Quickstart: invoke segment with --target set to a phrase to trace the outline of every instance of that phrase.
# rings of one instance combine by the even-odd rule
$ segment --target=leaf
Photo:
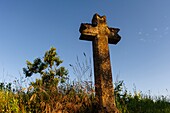
[[[32,65],[32,63],[30,61],[26,60],[27,65]]]

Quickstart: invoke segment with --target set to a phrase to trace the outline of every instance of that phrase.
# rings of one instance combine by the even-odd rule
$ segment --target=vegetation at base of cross
[[[121,112],[122,113],[169,113],[170,111],[170,98],[167,96],[156,96],[154,97],[150,95],[144,94],[141,92],[137,92],[135,88],[135,90],[133,95],[127,91],[127,90],[123,84],[123,81],[119,81],[115,83],[115,87],[114,91],[115,91],[116,104],[118,108]]]
[[[33,63],[27,61],[27,68],[23,69],[26,77],[28,77],[24,79],[29,79],[30,76],[33,76],[38,74],[42,76],[38,80],[37,78],[35,82],[31,82],[28,88],[23,87],[26,81],[22,80],[17,80],[13,83],[0,83],[0,113],[95,113],[97,109],[97,101],[94,95],[94,88],[91,82],[87,80],[83,80],[82,77],[90,68],[86,60],[82,66],[77,57],[76,65],[69,65],[75,69],[75,74],[81,74],[81,77],[78,78],[78,81],[69,82],[68,71],[63,67],[59,67],[62,62],[56,53],[56,48],[52,48],[46,52],[43,58],[38,58],[33,61]],[[133,94],[127,91],[123,81],[117,81],[115,84],[115,90],[114,88],[115,94],[116,104],[121,113],[170,113],[170,101],[168,96],[152,97],[151,95],[147,95],[140,92],[139,93],[135,90]],[[21,81],[21,84],[16,82]],[[92,77],[90,73],[89,77]]]

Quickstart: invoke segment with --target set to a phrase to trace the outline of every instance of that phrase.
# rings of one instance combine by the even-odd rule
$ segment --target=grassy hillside
[[[44,86],[39,86],[35,88],[31,85],[28,89],[22,88],[19,90],[14,90],[13,91],[11,87],[8,87],[12,84],[1,85],[4,83],[1,83],[0,92],[0,113],[63,113],[95,113],[97,108],[96,104],[98,100],[95,100],[94,95],[93,86],[92,88],[90,84],[83,84],[83,82],[80,83],[76,82],[78,83],[70,84],[62,84],[61,86],[57,87],[52,87],[52,86],[48,89],[44,89]],[[133,96],[131,93],[127,93],[128,91],[124,89],[123,88],[123,83],[124,82],[120,81],[115,85],[115,93],[116,103],[118,108],[121,112],[122,113],[170,113],[170,104],[169,99],[163,96],[157,97],[152,97],[152,96],[134,92]],[[37,85],[39,80],[37,78]]]

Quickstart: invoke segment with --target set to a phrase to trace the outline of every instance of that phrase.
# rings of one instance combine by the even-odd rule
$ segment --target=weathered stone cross
[[[110,57],[108,44],[116,44],[120,41],[121,37],[118,35],[119,29],[117,28],[111,28],[107,26],[106,20],[106,16],[101,16],[97,14],[94,14],[92,21],[92,24],[84,23],[82,23],[79,30],[81,34],[80,39],[81,40],[83,40],[92,41],[93,49],[94,68],[95,84],[95,92],[97,100],[99,100],[99,110],[98,112],[118,113],[118,111],[116,107],[114,97],[114,93],[111,68]]]

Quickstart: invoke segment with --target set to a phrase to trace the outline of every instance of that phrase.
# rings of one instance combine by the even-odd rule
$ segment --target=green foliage
[[[78,83],[70,84],[70,83],[63,87],[54,87],[50,86],[48,90],[44,90],[42,86],[37,87],[36,89],[31,86],[27,89],[27,93],[23,90],[16,92],[15,93],[9,90],[0,90],[0,112],[3,113],[48,113],[53,112],[74,113],[96,113],[95,109],[97,109],[96,105],[97,101],[95,100],[95,96],[93,92],[87,92],[87,87],[84,87],[83,84]],[[134,91],[134,95],[130,94],[132,93],[127,93],[128,91],[124,87],[123,81],[118,81],[115,85],[115,92],[116,104],[121,113],[169,113],[170,111],[170,103],[167,97],[163,96],[157,97],[154,98],[149,95],[144,95],[140,92]]]
[[[6,91],[11,91],[12,89],[11,85],[12,87],[12,83],[4,84],[6,83],[0,83],[0,90],[6,90],[4,91],[8,90]]]
[[[119,81],[115,83],[115,92],[116,104],[121,113],[169,113],[170,111],[170,101],[165,97],[164,96],[160,97],[155,97],[158,99],[155,99],[151,98],[151,95],[145,95],[140,92],[134,91],[134,95],[130,94],[132,93],[127,93],[127,89],[125,88],[123,88],[123,81]]]
[[[0,113],[13,113],[11,112],[19,113],[18,98],[17,100],[16,96],[12,91],[11,85],[13,84],[9,83],[7,84],[3,83],[0,83]]]
[[[30,61],[26,61],[27,65],[27,68],[23,68],[24,73],[26,77],[29,77],[33,75],[34,74],[39,74],[41,75],[41,79],[37,79],[35,83],[33,83],[35,82],[31,83],[35,88],[38,84],[38,86],[43,86],[47,88],[51,85],[53,85],[57,86],[59,82],[64,83],[67,77],[68,72],[67,71],[64,67],[59,67],[59,65],[64,61],[60,60],[59,56],[57,56],[56,50],[57,49],[53,47],[48,51],[46,52],[43,58],[44,59],[36,58],[33,62],[32,64]]]

